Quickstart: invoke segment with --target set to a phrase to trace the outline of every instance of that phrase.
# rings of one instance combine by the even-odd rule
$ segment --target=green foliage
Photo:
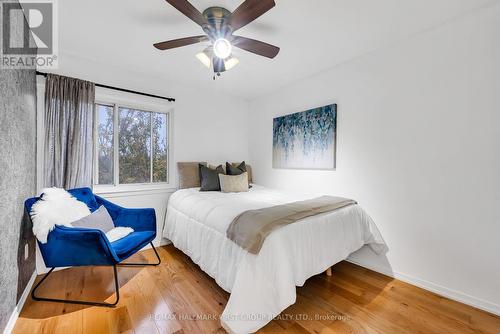
[[[119,173],[119,184],[138,183],[167,182],[168,158],[168,122],[166,114],[147,112],[125,108],[119,108],[118,141]],[[113,136],[113,108],[107,111],[106,117],[100,117],[99,128],[99,184],[110,179],[112,184]]]
[[[150,182],[151,127],[151,114],[144,112],[128,109],[120,108],[119,115],[119,181],[121,184],[128,183],[146,183]]]
[[[168,149],[167,142],[168,138],[167,133],[167,115],[165,114],[154,113],[153,116],[153,161],[153,182],[167,182],[168,158]]]
[[[99,167],[98,174],[98,184],[113,184],[113,108],[108,106],[97,105],[97,116],[99,117],[98,130],[98,143],[99,147],[98,158],[98,163]]]

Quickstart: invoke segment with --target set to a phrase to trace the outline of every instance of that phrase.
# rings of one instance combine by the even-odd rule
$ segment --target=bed
[[[244,250],[226,237],[226,232],[233,219],[244,211],[258,209],[307,199],[307,197],[288,194],[254,184],[250,191],[241,193],[200,192],[198,188],[180,189],[170,196],[163,235],[179,249],[187,255],[204,271],[213,278],[221,288],[230,293],[230,297],[221,317],[221,324],[229,333],[249,333],[257,331],[296,301],[296,286],[302,286],[308,278],[324,271],[334,264],[347,258],[349,254],[368,244],[373,251],[379,254],[387,249],[382,237],[373,221],[359,205],[351,205],[333,212],[326,213],[306,218],[275,231],[268,236],[258,254],[252,254]]]

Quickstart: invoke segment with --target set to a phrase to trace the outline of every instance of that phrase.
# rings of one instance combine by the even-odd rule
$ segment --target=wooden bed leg
[[[329,267],[326,271],[326,275],[328,276],[332,276],[332,267]]]

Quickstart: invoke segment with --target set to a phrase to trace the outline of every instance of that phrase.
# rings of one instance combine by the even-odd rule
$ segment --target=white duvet
[[[226,237],[226,230],[234,218],[243,211],[271,206],[306,199],[307,197],[295,196],[255,185],[247,193],[200,192],[198,188],[185,189],[175,192],[169,199],[163,236],[172,241],[175,246],[186,254],[208,274],[225,290],[232,293],[221,317],[221,324],[227,331],[235,333],[251,333],[261,328],[296,300],[296,286],[302,286],[307,278],[322,272],[334,264],[346,258],[367,243],[377,253],[383,252],[386,248],[384,241],[372,220],[359,205],[353,205],[336,211],[307,218],[275,231],[266,239],[260,252],[256,255],[248,253]]]

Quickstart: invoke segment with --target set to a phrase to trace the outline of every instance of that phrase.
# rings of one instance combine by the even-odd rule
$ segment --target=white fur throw
[[[89,209],[86,204],[76,199],[68,192],[63,189],[57,188],[46,188],[42,190],[43,197],[32,206],[31,216],[33,223],[33,232],[37,239],[42,243],[46,243],[49,232],[53,230],[56,225],[62,225],[70,227],[72,222],[80,219],[91,214]]]
[[[109,242],[113,242],[123,238],[135,231],[130,227],[116,227],[106,232],[106,237],[108,238]]]

